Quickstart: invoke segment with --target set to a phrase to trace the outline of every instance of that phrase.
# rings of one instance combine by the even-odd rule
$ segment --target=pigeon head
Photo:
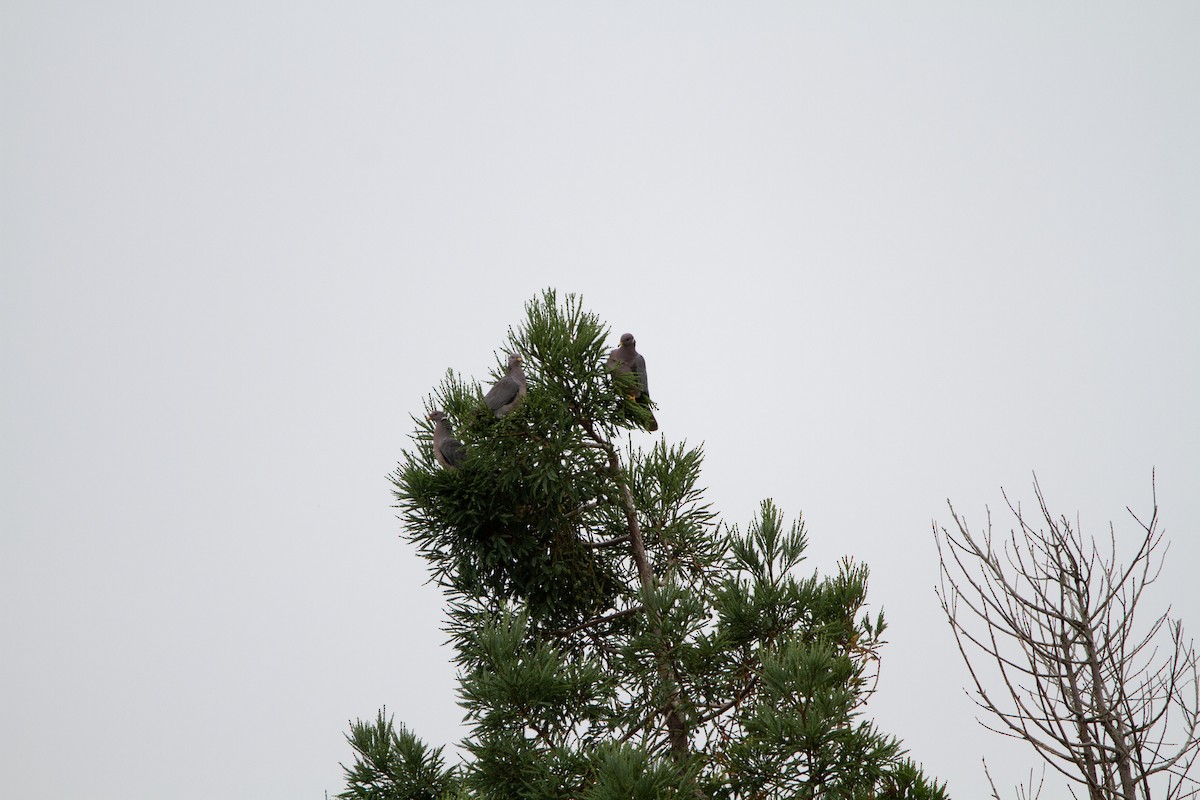
[[[620,338],[620,345],[623,347],[636,347],[636,342],[632,333],[624,333]]]

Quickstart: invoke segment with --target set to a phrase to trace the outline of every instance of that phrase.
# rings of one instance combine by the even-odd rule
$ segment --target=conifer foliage
[[[802,519],[789,524],[770,500],[744,531],[719,524],[699,485],[702,450],[662,439],[645,450],[632,443],[646,438],[647,411],[628,399],[635,376],[605,370],[609,329],[576,298],[546,291],[527,304],[524,324],[509,331],[503,351],[523,356],[529,387],[523,406],[502,420],[486,412],[479,386],[450,372],[428,400],[426,412],[443,408],[469,453],[458,470],[439,468],[430,450],[431,426],[419,419],[414,445],[391,478],[406,537],[417,549],[448,596],[448,618],[468,730],[455,766],[382,713],[372,722],[355,722],[347,736],[356,757],[347,772],[346,800],[415,800],[433,797],[485,800],[613,800],[831,798],[944,798],[944,789],[906,758],[902,745],[863,717],[863,706],[874,690],[884,621],[866,614],[867,568],[846,560],[832,577],[801,574],[807,536]]]

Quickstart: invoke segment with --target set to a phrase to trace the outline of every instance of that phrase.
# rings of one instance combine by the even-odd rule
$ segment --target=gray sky
[[[726,522],[745,525],[764,496],[808,520],[812,567],[827,571],[846,553],[872,566],[871,598],[892,622],[874,717],[961,798],[983,796],[982,755],[1005,790],[1038,762],[979,728],[937,600],[931,519],[947,522],[946,497],[974,523],[1001,504],[1000,486],[1029,503],[1035,469],[1052,507],[1102,534],[1111,518],[1130,541],[1124,506],[1148,510],[1153,467],[1172,556],[1153,600],[1200,626],[1194,580],[1200,522],[1200,4],[786,3],[73,3],[9,0],[0,9],[0,793],[29,798],[319,798],[340,790],[346,720],[386,707],[434,745],[461,736],[439,596],[400,533],[387,482],[426,395],[449,367],[482,380],[528,299],[547,286],[578,294],[615,332],[633,331],[648,361],[663,436],[706,444],[709,497]]]

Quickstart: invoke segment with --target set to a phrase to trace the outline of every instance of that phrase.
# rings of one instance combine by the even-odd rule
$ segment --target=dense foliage
[[[509,332],[505,350],[524,356],[529,391],[520,409],[499,420],[484,407],[479,387],[450,373],[429,399],[426,410],[445,409],[469,455],[459,470],[438,468],[430,449],[430,427],[420,420],[415,444],[392,477],[407,539],[414,544],[449,597],[449,621],[469,733],[462,743],[462,764],[446,767],[441,756],[384,716],[354,724],[348,738],[356,754],[343,798],[609,799],[664,798],[943,798],[945,790],[906,759],[901,745],[862,716],[874,687],[884,621],[866,614],[867,568],[847,561],[828,578],[800,573],[808,536],[801,519],[789,524],[769,500],[745,530],[719,525],[699,486],[702,450],[662,439],[645,451],[630,444],[649,420],[646,411],[628,398],[633,375],[611,375],[605,368],[609,330],[574,297],[547,292],[527,305],[525,324]]]

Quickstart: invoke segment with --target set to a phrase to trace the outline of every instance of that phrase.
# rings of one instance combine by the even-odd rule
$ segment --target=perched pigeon
[[[637,377],[637,392],[628,398],[641,405],[650,416],[650,420],[646,427],[650,431],[657,431],[658,425],[649,406],[650,400],[645,360],[636,350],[636,342],[633,335],[625,332],[620,339],[620,346],[611,351],[607,360],[606,367],[611,371],[617,373],[624,373],[633,372]]]
[[[502,418],[516,409],[522,402],[527,391],[525,374],[522,367],[522,357],[518,354],[514,353],[509,356],[507,373],[495,384],[491,388],[484,397],[484,401],[496,417]]]
[[[466,448],[462,442],[452,437],[449,423],[444,412],[440,410],[436,410],[429,414],[428,419],[436,422],[433,437],[433,450],[435,458],[439,464],[448,469],[455,469],[462,464],[466,456]]]

